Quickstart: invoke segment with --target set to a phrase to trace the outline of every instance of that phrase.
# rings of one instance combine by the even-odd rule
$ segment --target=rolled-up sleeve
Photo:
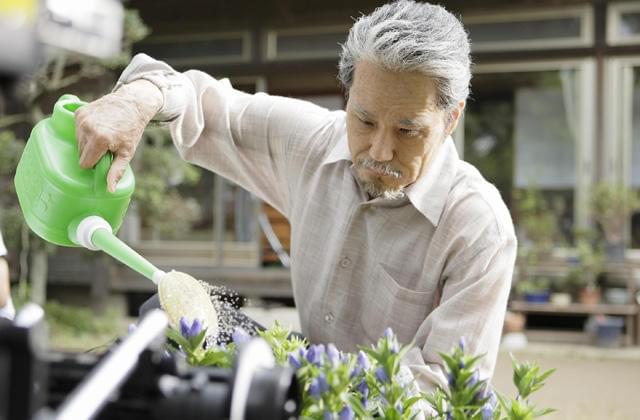
[[[331,126],[333,119],[332,113],[325,109],[303,101],[258,93],[252,95],[233,89],[228,80],[218,80],[201,71],[191,70],[183,73],[175,71],[168,64],[139,53],[123,72],[115,89],[127,83],[142,79],[152,82],[163,92],[163,106],[153,120],[167,123],[171,132],[173,141],[182,157],[188,161],[215,172],[242,186],[287,215],[289,211],[290,187],[303,160],[315,149],[310,134]]]

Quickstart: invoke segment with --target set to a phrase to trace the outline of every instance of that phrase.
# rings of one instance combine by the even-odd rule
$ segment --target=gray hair
[[[338,78],[347,94],[353,82],[355,67],[358,61],[369,61],[391,71],[418,71],[433,79],[437,88],[437,105],[439,109],[448,110],[454,109],[459,101],[466,100],[469,93],[469,86],[471,75],[470,45],[467,33],[458,19],[442,7],[425,3],[419,3],[409,0],[400,0],[377,8],[372,14],[360,17],[351,28],[347,40],[342,46]]]

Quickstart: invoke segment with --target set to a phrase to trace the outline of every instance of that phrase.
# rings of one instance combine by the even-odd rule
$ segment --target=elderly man
[[[401,342],[415,344],[404,360],[424,390],[447,384],[439,352],[447,352],[464,336],[470,353],[486,354],[480,366],[481,377],[490,378],[493,373],[516,253],[516,240],[510,215],[497,190],[484,180],[475,168],[460,160],[450,136],[459,122],[468,96],[470,75],[469,42],[460,21],[441,7],[402,0],[379,8],[355,22],[342,49],[338,76],[348,96],[346,111],[333,112],[302,101],[263,94],[249,95],[233,89],[226,80],[217,80],[199,71],[176,72],[166,64],[138,54],[124,71],[113,92],[78,110],[76,120],[82,167],[92,167],[107,150],[115,156],[107,181],[112,191],[135,151],[145,126],[152,120],[168,123],[175,144],[183,158],[236,182],[285,214],[291,223],[292,282],[303,333],[313,342],[334,342],[338,348],[349,351],[377,340],[387,326],[393,328]]]

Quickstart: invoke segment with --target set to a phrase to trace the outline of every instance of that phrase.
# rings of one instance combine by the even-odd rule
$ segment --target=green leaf
[[[372,417],[366,410],[359,398],[352,394],[348,396],[348,402],[356,415],[356,418],[361,419],[367,419]]]
[[[192,351],[191,347],[191,343],[185,338],[177,331],[171,328],[167,328],[166,332],[166,336],[171,340],[178,344],[182,349],[183,351],[188,352]]]
[[[539,411],[534,411],[533,416],[535,417],[539,417],[544,416],[551,413],[558,411],[556,410],[551,408],[547,408]]]
[[[198,349],[203,347],[203,345],[206,335],[207,329],[203,328],[199,334],[194,337],[193,337],[189,340],[192,349]]]

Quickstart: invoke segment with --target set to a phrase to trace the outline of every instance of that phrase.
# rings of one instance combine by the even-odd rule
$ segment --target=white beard
[[[361,181],[364,188],[368,195],[372,198],[376,198],[380,197],[384,199],[391,200],[396,200],[404,198],[406,194],[403,188],[397,189],[391,189],[385,188],[379,184],[371,181]]]

